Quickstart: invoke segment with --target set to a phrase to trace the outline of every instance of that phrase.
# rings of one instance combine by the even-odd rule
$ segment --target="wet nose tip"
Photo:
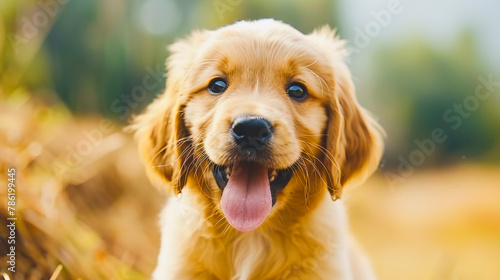
[[[245,143],[252,145],[258,144],[263,145],[268,143],[272,136],[273,132],[273,128],[270,122],[264,118],[254,117],[243,117],[234,121],[231,130],[234,139],[237,144]]]

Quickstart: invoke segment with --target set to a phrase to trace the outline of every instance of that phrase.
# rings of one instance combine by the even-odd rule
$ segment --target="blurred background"
[[[155,221],[165,199],[162,192],[152,187],[146,178],[131,135],[122,132],[128,121],[164,89],[166,46],[194,29],[212,29],[242,19],[277,18],[306,33],[325,23],[337,28],[340,36],[347,40],[350,52],[349,65],[353,73],[360,103],[372,112],[387,132],[386,152],[377,173],[364,186],[348,191],[345,199],[350,210],[352,230],[372,260],[380,279],[453,279],[500,279],[500,51],[500,3],[496,0],[463,1],[449,0],[360,0],[312,1],[184,0],[43,0],[33,1],[5,0],[0,3],[0,181],[7,186],[7,168],[16,167],[17,229],[15,275],[6,270],[8,228],[0,226],[0,274],[6,279],[147,279],[154,267],[159,245],[159,232]],[[0,219],[7,219],[7,187],[1,187]]]

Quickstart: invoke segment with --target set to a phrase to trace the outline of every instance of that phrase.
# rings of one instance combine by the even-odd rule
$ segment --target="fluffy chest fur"
[[[345,211],[341,202],[333,202],[325,192],[324,198],[317,207],[299,224],[286,230],[277,229],[268,231],[264,228],[251,232],[232,234],[228,232],[218,232],[193,202],[194,193],[186,190],[181,197],[170,198],[162,214],[162,247],[153,279],[300,279],[352,279],[349,260],[349,242]]]

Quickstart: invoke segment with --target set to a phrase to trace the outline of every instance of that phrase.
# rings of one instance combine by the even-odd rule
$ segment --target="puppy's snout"
[[[273,132],[273,128],[270,122],[263,118],[259,117],[240,117],[234,121],[231,127],[231,133],[237,145],[244,145],[248,147],[252,147],[257,149],[261,148],[267,144],[272,137]]]

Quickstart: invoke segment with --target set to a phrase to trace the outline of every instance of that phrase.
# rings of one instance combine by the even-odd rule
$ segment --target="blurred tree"
[[[109,117],[118,118],[119,114],[111,108],[114,101],[125,104],[124,98],[130,95],[133,88],[142,84],[142,78],[148,74],[145,67],[155,68],[155,65],[162,65],[166,55],[165,48],[166,40],[149,34],[140,29],[134,22],[135,17],[132,1],[113,1],[112,5],[101,1],[91,0],[89,1],[73,1],[68,3],[48,36],[45,46],[50,57],[52,76],[56,90],[66,104],[76,113],[101,113]],[[162,85],[150,90],[148,100],[152,99],[154,95],[161,91]],[[141,104],[133,104],[132,108],[137,107]]]
[[[456,43],[454,49],[439,51],[430,47],[421,40],[415,39],[382,49],[375,57],[371,82],[378,97],[377,112],[384,112],[381,116],[381,122],[388,132],[388,144],[385,164],[390,167],[399,164],[398,156],[408,157],[411,152],[419,148],[414,141],[430,138],[433,130],[438,127],[445,131],[448,139],[443,143],[436,143],[436,150],[426,157],[424,164],[441,163],[445,161],[467,158],[478,158],[495,148],[500,141],[500,116],[498,112],[498,100],[493,93],[488,100],[479,101],[478,109],[468,112],[464,102],[468,102],[474,95],[477,87],[480,83],[477,77],[481,75],[486,78],[488,74],[478,58],[472,34],[466,32]],[[464,114],[458,110],[463,106]]]
[[[257,19],[265,17],[273,17],[289,23],[308,33],[315,27],[329,23],[336,27],[336,9],[335,1],[317,0],[306,2],[296,0],[271,2],[262,0],[256,1],[220,0],[209,1],[193,0],[182,0],[104,1],[90,0],[88,1],[71,1],[64,5],[57,16],[52,19],[54,23],[36,59],[36,63],[31,65],[23,84],[28,87],[53,87],[59,96],[72,111],[78,114],[98,113],[122,121],[126,119],[125,110],[136,112],[163,89],[163,82],[151,89],[147,89],[147,98],[131,101],[131,96],[137,88],[143,85],[143,79],[154,70],[155,76],[164,75],[156,70],[164,67],[164,62],[167,55],[165,47],[176,38],[184,36],[195,28],[214,28],[243,19]],[[144,20],[150,25],[165,24],[161,16],[167,12],[179,19],[172,28],[162,33],[150,33],[144,27]],[[49,75],[41,84],[36,81],[41,71]],[[160,11],[160,18],[156,19],[156,9],[169,8],[173,11]]]

